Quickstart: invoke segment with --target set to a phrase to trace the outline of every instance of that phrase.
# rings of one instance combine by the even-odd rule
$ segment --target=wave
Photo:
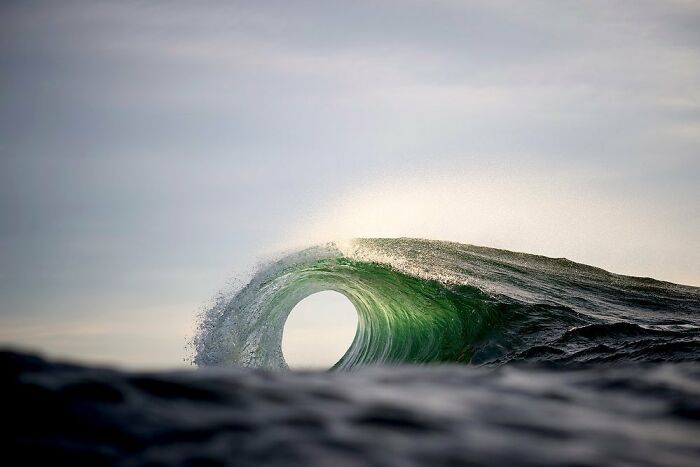
[[[200,366],[225,365],[271,368],[288,368],[281,350],[282,333],[287,317],[297,303],[313,293],[330,290],[344,294],[358,311],[358,327],[353,343],[334,368],[345,369],[359,366],[456,362],[483,365],[496,365],[519,361],[536,361],[562,365],[630,361],[697,361],[700,348],[700,288],[617,274],[571,261],[451,242],[403,238],[399,239],[359,239],[316,246],[289,255],[262,268],[231,298],[221,299],[203,315],[194,343],[194,363]]]

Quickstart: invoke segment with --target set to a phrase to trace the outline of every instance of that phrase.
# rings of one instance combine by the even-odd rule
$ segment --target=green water
[[[453,243],[411,239],[360,239],[347,244],[328,244],[298,252],[262,267],[248,284],[232,296],[224,297],[205,315],[194,343],[198,365],[231,365],[274,368],[287,368],[281,350],[282,333],[287,316],[298,302],[317,291],[332,290],[347,296],[358,312],[358,329],[352,344],[334,368],[343,369],[372,364],[433,363],[498,364],[510,361],[533,360],[570,363],[603,360],[693,360],[698,340],[700,297],[698,288],[608,273],[604,270],[559,259]]]

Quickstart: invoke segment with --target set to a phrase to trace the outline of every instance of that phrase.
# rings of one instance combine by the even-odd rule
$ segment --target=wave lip
[[[566,260],[449,242],[402,238],[398,239],[363,239],[317,246],[293,253],[260,269],[246,286],[229,299],[221,300],[205,314],[194,341],[195,363],[201,366],[226,365],[287,369],[281,349],[282,332],[288,315],[298,302],[314,293],[330,289],[346,296],[358,311],[358,328],[352,345],[334,368],[343,369],[372,364],[390,365],[453,362],[479,364],[501,364],[513,361],[542,361],[558,364],[629,361],[678,361],[697,360],[700,348],[700,289],[651,279],[623,276]]]

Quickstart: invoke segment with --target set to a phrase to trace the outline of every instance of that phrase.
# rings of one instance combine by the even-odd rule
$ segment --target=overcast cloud
[[[172,365],[181,360],[196,311],[233,276],[244,273],[271,251],[328,233],[352,236],[369,234],[424,235],[566,257],[620,272],[700,285],[700,3],[689,1],[373,1],[272,2],[6,1],[0,7],[0,342],[43,348],[52,353],[139,365]],[[395,206],[415,201],[415,192],[427,192],[447,176],[447,186],[495,186],[507,194],[492,205],[493,196],[483,196],[477,218],[468,219],[473,190],[443,188],[433,204],[421,210],[394,208],[395,216],[381,216],[382,226],[364,219],[375,199]],[[537,223],[552,205],[545,229],[561,232],[556,238],[537,235]],[[361,211],[353,224],[338,209]],[[535,192],[521,208],[516,201],[531,188]],[[527,225],[520,239],[513,233],[519,225]],[[513,206],[500,217],[505,199]],[[518,183],[486,183],[501,178]],[[392,196],[383,198],[386,183]]]

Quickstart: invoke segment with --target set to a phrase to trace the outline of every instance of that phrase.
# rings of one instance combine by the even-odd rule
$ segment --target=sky
[[[700,286],[700,27],[700,3],[693,1],[385,1],[173,1],[0,1],[0,346],[17,346],[69,358],[136,367],[186,366],[186,341],[193,333],[197,316],[220,290],[244,279],[258,263],[305,244],[355,236],[413,236],[444,239],[567,258],[622,273]]]
[[[358,326],[358,315],[350,300],[340,293],[333,291],[322,291],[311,295],[300,301],[294,308],[285,323],[281,348],[287,365],[292,369],[298,370],[319,369],[328,369],[338,362],[352,344]]]

